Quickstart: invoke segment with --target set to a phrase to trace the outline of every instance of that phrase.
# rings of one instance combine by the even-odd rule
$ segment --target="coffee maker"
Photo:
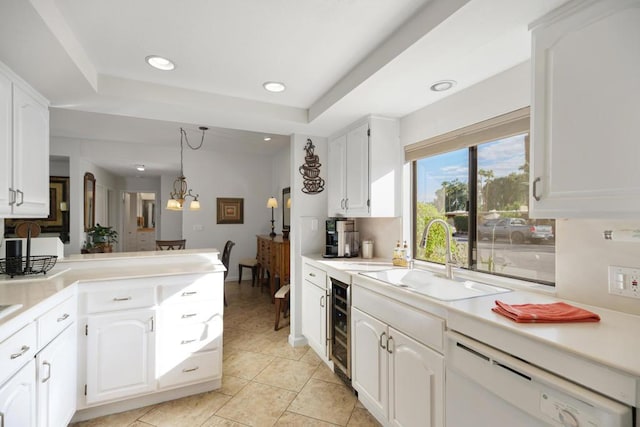
[[[331,218],[326,221],[326,239],[325,250],[323,257],[327,258],[344,257],[357,257],[359,254],[359,234],[355,229],[355,221],[344,218]]]

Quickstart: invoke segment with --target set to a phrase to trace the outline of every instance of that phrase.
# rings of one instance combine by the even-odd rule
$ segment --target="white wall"
[[[256,254],[256,234],[269,234],[271,213],[266,207],[267,199],[277,191],[273,187],[274,180],[273,159],[262,156],[253,156],[245,154],[222,154],[210,151],[200,150],[196,153],[190,150],[184,150],[184,172],[190,188],[200,196],[201,209],[197,211],[184,210],[182,232],[189,248],[218,248],[221,252],[227,240],[235,241],[235,245],[231,253],[229,274],[227,280],[237,279],[238,271],[238,261],[242,258],[253,258]],[[244,198],[244,224],[216,224],[216,198]]]
[[[291,136],[291,198],[292,202],[291,213],[291,232],[290,236],[291,252],[291,294],[290,331],[289,342],[293,345],[300,345],[306,343],[306,339],[302,336],[301,303],[302,270],[302,262],[301,255],[321,253],[324,249],[325,233],[325,223],[327,211],[327,189],[317,194],[307,194],[302,192],[303,184],[303,178],[297,169],[304,164],[305,148],[307,138],[311,138],[315,147],[314,154],[317,154],[322,165],[320,169],[320,177],[327,181],[328,140],[325,138],[301,135],[296,134]]]
[[[638,301],[608,295],[607,273],[608,265],[619,265],[640,268],[640,245],[632,243],[606,242],[602,237],[603,230],[621,228],[640,228],[640,221],[586,220],[566,219],[556,221],[556,292],[559,297],[597,306],[604,307],[640,315],[640,305]],[[511,111],[530,105],[530,64],[526,62],[465,90],[424,108],[401,119],[401,141],[403,145],[416,142]],[[410,211],[404,214],[404,221],[410,221]]]

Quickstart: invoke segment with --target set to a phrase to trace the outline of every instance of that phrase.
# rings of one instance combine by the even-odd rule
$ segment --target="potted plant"
[[[97,248],[101,252],[112,252],[112,244],[118,242],[118,232],[111,227],[103,227],[98,222],[94,227],[90,228],[87,234],[91,239],[91,243],[93,248]]]

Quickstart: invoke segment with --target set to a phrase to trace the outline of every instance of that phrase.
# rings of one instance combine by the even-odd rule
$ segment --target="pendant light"
[[[201,148],[203,144],[205,132],[209,128],[205,127],[198,127],[202,132],[202,136],[200,144],[194,147],[189,143],[186,132],[183,128],[180,128],[180,174],[174,182],[173,185],[173,190],[170,194],[170,198],[167,203],[166,209],[171,210],[179,211],[183,210],[184,204],[188,197],[193,198],[189,206],[190,210],[200,210],[199,194],[193,194],[187,183],[183,168],[183,150],[184,142],[186,142],[187,146],[193,150],[197,150]]]

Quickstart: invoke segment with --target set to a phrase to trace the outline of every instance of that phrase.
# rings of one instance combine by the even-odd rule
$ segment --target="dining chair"
[[[180,250],[185,249],[186,245],[186,239],[182,239],[180,240],[156,240],[156,250]]]
[[[252,275],[252,287],[254,287],[256,282],[258,265],[256,258],[246,258],[240,260],[238,264],[239,273],[239,277],[238,282],[240,284],[242,280],[242,276],[243,268],[250,268]]]
[[[232,248],[235,244],[235,242],[228,240],[225,244],[221,258],[221,261],[225,268],[226,269],[224,273],[223,286],[229,271],[229,263],[231,251]],[[226,293],[224,291],[224,305],[227,306]]]

